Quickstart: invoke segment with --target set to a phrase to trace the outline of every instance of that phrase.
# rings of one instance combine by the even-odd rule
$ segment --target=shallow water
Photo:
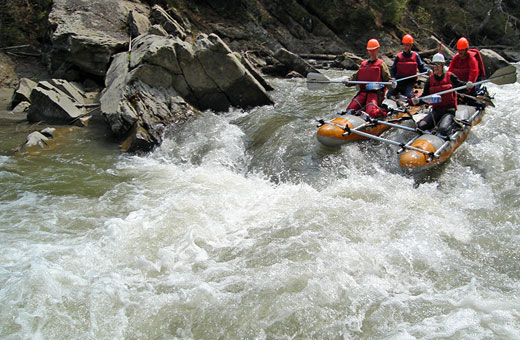
[[[368,141],[333,149],[320,146],[315,137],[315,118],[331,118],[345,107],[354,91],[334,84],[319,91],[308,91],[303,80],[270,79],[276,105],[246,111],[234,110],[218,115],[208,112],[180,129],[169,130],[162,146],[146,157],[121,154],[107,130],[100,125],[75,132],[56,149],[34,156],[15,156],[12,152],[27,134],[24,124],[1,123],[0,163],[0,337],[6,339],[520,339],[520,258],[519,254],[520,114],[520,84],[487,87],[496,95],[496,108],[491,108],[448,162],[426,173],[414,175],[399,169],[395,147]],[[396,139],[411,137],[396,130],[384,135]]]

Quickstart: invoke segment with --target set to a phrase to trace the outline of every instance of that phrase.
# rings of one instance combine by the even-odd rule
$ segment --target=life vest
[[[378,81],[382,81],[382,65],[384,61],[382,59],[378,59],[370,64],[368,60],[364,60],[361,64],[358,73],[357,79],[360,81],[372,81],[376,82]],[[360,88],[361,91],[365,91],[365,85],[361,83]]]
[[[462,81],[466,81],[470,80],[475,82],[481,74],[480,67],[484,68],[483,67],[483,62],[481,67],[474,49],[468,49],[467,54],[463,59],[458,52],[454,57],[451,62],[449,67],[449,71],[453,73]],[[475,79],[470,79],[470,74],[474,72],[477,73]],[[470,61],[474,60],[476,65],[470,65]],[[482,60],[479,52],[480,60]],[[485,76],[485,71],[483,72],[484,76]]]
[[[396,66],[396,79],[402,78],[416,74],[418,67],[417,56],[416,52],[412,51],[410,57],[405,57],[403,52],[399,52],[397,55],[398,60]]]
[[[483,79],[486,77],[486,73],[484,65],[482,56],[479,50],[474,48],[471,48],[467,51],[474,53],[474,55],[478,63],[479,71],[479,76],[482,80]]]
[[[453,84],[451,82],[451,75],[452,73],[448,71],[443,78],[439,81],[436,79],[434,74],[430,75],[430,94],[434,94],[442,91],[449,90],[453,88]],[[442,110],[445,109],[457,108],[457,95],[455,91],[441,95],[441,101],[438,103],[433,103],[431,107]]]

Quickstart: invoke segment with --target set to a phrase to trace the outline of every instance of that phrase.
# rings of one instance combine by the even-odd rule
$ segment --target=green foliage
[[[421,26],[429,30],[432,30],[433,28],[434,21],[431,14],[426,10],[422,7],[418,7],[414,14],[415,21]]]
[[[347,22],[351,27],[352,25],[355,31],[357,27],[360,31],[366,30],[367,25],[369,25],[375,21],[375,17],[369,8],[359,7],[348,12]]]
[[[52,0],[35,0],[31,1],[19,0],[10,0],[0,3],[0,46],[9,46],[25,44],[37,45],[43,38],[45,34],[48,14],[52,6]]]
[[[408,0],[375,0],[368,3],[373,4],[374,9],[382,14],[382,20],[383,24],[397,25],[402,19],[405,14],[406,9]]]

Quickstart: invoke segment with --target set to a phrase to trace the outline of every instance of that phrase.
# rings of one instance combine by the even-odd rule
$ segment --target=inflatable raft
[[[397,125],[406,120],[410,120],[412,115],[420,109],[417,107],[411,107],[409,111],[407,107],[399,107],[396,101],[390,99],[385,99],[383,103],[387,108],[388,115],[384,121],[369,119],[366,114],[346,114],[333,119],[329,121],[320,120],[318,125],[317,138],[320,143],[326,146],[333,147],[339,146],[348,142],[367,139],[370,137],[350,132],[350,130],[356,130],[370,135],[377,136],[390,129],[393,125]]]
[[[466,139],[472,127],[480,122],[485,111],[484,105],[479,106],[459,105],[454,119],[462,126],[444,139],[432,133],[428,133],[417,136],[404,145],[398,152],[401,153],[399,161],[400,165],[405,168],[419,170],[427,169],[446,161],[453,153]]]

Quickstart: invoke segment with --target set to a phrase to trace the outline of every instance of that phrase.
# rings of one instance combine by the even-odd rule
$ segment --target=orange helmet
[[[469,47],[469,43],[467,39],[465,37],[461,37],[457,42],[457,49],[459,50],[463,50],[468,48]]]
[[[379,43],[377,39],[370,39],[367,44],[367,50],[374,50],[380,47]]]
[[[407,34],[403,36],[402,41],[403,44],[413,44],[413,37],[409,34]]]

